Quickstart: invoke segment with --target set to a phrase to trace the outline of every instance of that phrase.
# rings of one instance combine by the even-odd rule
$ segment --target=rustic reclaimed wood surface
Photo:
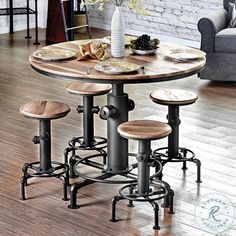
[[[108,84],[103,84],[87,83],[75,82],[71,82],[67,87],[67,91],[72,94],[85,95],[91,95],[95,96],[98,95],[103,95],[107,93],[111,90],[112,86]]]
[[[175,89],[160,89],[154,91],[150,94],[150,98],[154,101],[153,102],[165,105],[186,105],[194,103],[198,98],[197,94],[193,92],[187,90]]]
[[[34,101],[29,103],[28,103],[21,106],[20,109],[20,113],[27,117],[31,118],[40,119],[56,119],[67,115],[70,111],[70,107],[67,105],[63,103],[54,101]]]
[[[122,136],[128,138],[128,139],[149,140],[155,140],[163,138],[168,136],[171,132],[171,127],[167,124],[162,122],[150,120],[131,120],[133,121],[125,122],[118,126],[118,131]]]
[[[82,61],[79,61],[75,58],[71,60],[48,62],[36,59],[32,55],[29,59],[32,67],[41,73],[54,77],[61,76],[68,78],[78,79],[86,81],[86,80],[96,82],[109,83],[113,82],[134,83],[153,82],[157,82],[179,78],[181,78],[198,73],[202,70],[206,62],[205,58],[183,62],[174,61],[166,56],[172,49],[188,48],[177,44],[165,43],[161,43],[156,54],[143,56],[139,55],[134,55],[129,48],[126,48],[124,58],[111,58],[107,60],[107,62],[114,61],[119,61],[131,63],[134,63],[144,68],[144,70],[140,69],[136,72],[119,75],[106,74],[95,70],[94,67],[99,61],[94,59]],[[79,46],[87,41],[76,41],[57,44],[47,47],[44,49],[57,48],[67,49],[78,52]],[[91,73],[87,73],[89,68]]]

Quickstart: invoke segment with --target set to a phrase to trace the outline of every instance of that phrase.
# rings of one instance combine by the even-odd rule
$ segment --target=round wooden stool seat
[[[180,105],[178,106],[184,105],[188,105],[194,103],[198,98],[198,96],[194,93],[189,91],[176,89],[163,89],[161,90],[157,90],[151,93],[150,96],[153,102],[164,105]]]
[[[67,105],[63,103],[54,101],[35,101],[26,104],[20,107],[20,113],[27,117],[31,118],[40,119],[57,119],[66,116],[70,111],[70,107]]]
[[[94,96],[103,95],[109,93],[112,87],[110,84],[100,84],[76,82],[71,82],[67,87],[67,91],[72,94],[82,95],[87,96]]]
[[[172,129],[171,128],[168,124],[162,122],[149,120],[133,120],[135,121],[131,121],[123,123],[118,126],[118,131],[120,135],[126,138],[132,139],[145,140],[155,140],[163,138],[167,136],[171,133]]]

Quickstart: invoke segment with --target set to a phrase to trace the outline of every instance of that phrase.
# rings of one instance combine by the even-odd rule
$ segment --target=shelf
[[[28,13],[27,8],[23,7],[25,8],[15,8],[11,9],[13,10],[13,15],[23,15]],[[2,8],[4,9],[0,9],[0,15],[10,15],[10,8]],[[33,10],[29,8],[28,11],[29,9],[29,14],[35,14],[35,10],[34,12]]]

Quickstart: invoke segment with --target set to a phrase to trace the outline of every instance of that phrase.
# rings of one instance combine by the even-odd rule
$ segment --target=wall
[[[202,16],[206,16],[210,14],[215,12],[217,9],[222,7],[222,0],[150,0],[146,0],[149,12],[149,16],[137,16],[133,13],[126,7],[127,3],[123,2],[123,12],[125,17],[126,25],[126,29],[127,33],[135,34],[139,35],[144,32],[153,35],[157,35],[161,38],[178,38],[183,40],[181,41],[187,40],[200,42],[200,35],[197,29],[197,22]],[[90,19],[91,25],[97,27],[106,29],[110,29],[110,24],[113,10],[111,10],[115,7],[111,4],[106,4],[103,12],[97,10],[97,6],[90,6]]]
[[[127,3],[124,1],[123,8],[126,24],[126,31],[131,34],[138,35],[142,33],[147,33],[154,36],[157,36],[161,39],[170,40],[179,42],[190,43],[188,41],[199,42],[200,35],[197,29],[197,22],[201,17],[215,12],[218,8],[222,7],[222,0],[175,0],[177,1],[169,0],[147,0],[147,4],[149,12],[149,16],[137,16],[126,7]],[[113,4],[106,4],[103,12],[98,11],[97,6],[89,6],[90,16],[90,22],[92,26],[110,30],[110,24],[114,6]],[[45,28],[46,26],[47,4],[48,0],[38,0],[39,16],[39,27]],[[21,16],[14,16],[14,31],[26,29],[26,15]],[[9,16],[0,16],[0,33],[5,33],[9,32]],[[26,5],[26,0],[14,0],[14,7],[20,6],[21,7]],[[8,3],[8,0],[0,0],[0,8],[6,7]],[[31,15],[30,26],[34,28],[34,16]],[[31,7],[34,8],[34,0],[30,0]]]
[[[38,3],[38,23],[40,28],[46,28],[47,19],[47,15],[48,1],[51,1],[49,0],[39,0]]]
[[[38,3],[38,11],[39,27],[45,28],[46,24],[47,6],[47,0],[39,0]],[[26,15],[14,15],[14,31],[22,30],[26,29],[27,25],[26,24]],[[9,16],[0,16],[0,33],[8,33],[9,31]],[[26,7],[26,0],[13,0],[13,7]],[[0,0],[0,8],[5,8],[9,7],[9,5],[8,0]],[[34,15],[30,15],[30,27],[33,28],[35,27]],[[34,0],[30,0],[30,8],[34,9]]]

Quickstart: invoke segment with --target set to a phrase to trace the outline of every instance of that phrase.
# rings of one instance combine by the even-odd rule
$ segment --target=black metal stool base
[[[184,171],[188,169],[186,163],[188,162],[192,162],[196,164],[197,166],[197,178],[196,182],[199,183],[201,183],[201,164],[200,160],[195,158],[195,154],[192,150],[185,148],[181,148],[177,149],[179,150],[178,155],[173,157],[168,155],[168,147],[162,147],[164,148],[159,148],[153,151],[153,155],[157,160],[161,162],[162,166],[169,162],[183,162],[183,164],[182,168]],[[160,178],[160,180],[162,176],[161,174]]]
[[[167,213],[174,214],[173,207],[173,201],[174,191],[168,187],[170,186],[164,182],[160,181],[155,183],[154,182],[150,182],[150,186],[152,186],[153,188],[150,187],[149,192],[148,192],[144,194],[139,194],[138,191],[138,183],[135,183],[123,186],[119,191],[119,195],[114,197],[112,201],[111,222],[117,222],[116,215],[116,205],[118,201],[123,200],[129,200],[129,204],[126,206],[131,207],[133,207],[133,201],[145,202],[149,202],[152,206],[154,211],[154,224],[153,229],[158,230],[160,229],[159,222],[159,205],[155,201],[162,199],[164,199],[164,204],[162,204],[162,207],[166,207],[169,208],[169,212]],[[159,188],[159,190],[155,190],[155,188]],[[124,193],[128,189],[128,193]]]
[[[23,176],[22,176],[20,181],[21,185],[21,195],[20,199],[22,200],[26,200],[25,188],[27,185],[27,180],[31,178],[37,177],[44,178],[54,177],[58,178],[62,181],[63,185],[63,196],[62,200],[67,201],[69,200],[67,196],[67,188],[69,180],[68,177],[69,172],[69,168],[67,164],[59,163],[61,162],[52,161],[51,164],[52,164],[51,168],[46,171],[43,171],[40,167],[40,162],[26,163],[24,164],[22,169],[23,173]]]
[[[173,208],[173,201],[174,191],[170,187],[168,183],[156,179],[162,172],[162,166],[160,162],[154,158],[151,152],[151,140],[139,140],[138,151],[136,158],[138,162],[138,167],[137,182],[129,184],[124,186],[119,189],[119,195],[114,197],[112,201],[111,222],[116,222],[116,203],[120,200],[127,199],[129,202],[128,206],[133,206],[133,201],[145,202],[149,202],[152,206],[154,210],[154,224],[153,229],[160,229],[159,222],[159,205],[155,202],[158,200],[164,199],[164,204],[161,206],[164,207],[169,208],[169,213],[174,213]],[[150,176],[150,167],[156,167],[156,173]]]

